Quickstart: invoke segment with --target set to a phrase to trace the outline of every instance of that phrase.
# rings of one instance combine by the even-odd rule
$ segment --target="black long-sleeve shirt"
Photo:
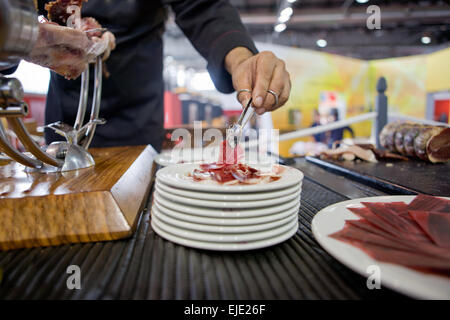
[[[81,16],[96,18],[102,26],[108,28],[116,37],[117,46],[106,63],[111,77],[103,79],[103,90],[100,117],[107,119],[107,124],[98,127],[91,146],[105,146],[151,144],[159,150],[163,139],[163,47],[162,38],[168,5],[174,10],[177,24],[193,44],[196,49],[208,62],[208,70],[217,89],[222,92],[229,93],[233,91],[231,77],[224,67],[224,59],[227,53],[236,47],[245,47],[254,53],[258,51],[242,23],[236,10],[225,0],[91,0],[83,5]],[[70,81],[52,72],[46,107],[46,123],[62,121],[72,125],[76,116],[80,85],[80,79]],[[62,139],[52,132],[46,131],[47,142]],[[39,1],[39,8],[42,15],[45,1]]]

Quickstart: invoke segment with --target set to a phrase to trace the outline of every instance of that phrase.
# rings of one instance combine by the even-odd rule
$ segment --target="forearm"
[[[250,50],[244,47],[236,47],[227,54],[225,58],[224,65],[226,70],[232,75],[234,70],[243,62],[254,55]]]
[[[228,53],[239,47],[245,48],[254,53],[258,52],[250,36],[241,21],[237,10],[226,0],[163,0],[163,3],[171,5],[176,17],[176,22],[186,35],[200,54],[208,61],[208,70],[214,83],[219,91],[230,94],[233,90],[230,74],[225,67],[225,59]]]

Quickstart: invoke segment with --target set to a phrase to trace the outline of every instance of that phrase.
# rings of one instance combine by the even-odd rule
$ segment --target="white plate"
[[[363,251],[351,245],[333,238],[329,237],[329,235],[340,230],[344,227],[345,220],[352,220],[359,219],[356,215],[345,208],[350,207],[362,207],[361,202],[402,202],[409,203],[413,200],[415,196],[383,196],[357,199],[341,202],[327,207],[316,214],[312,222],[312,230],[315,237],[322,247],[338,260],[350,268],[364,276],[368,276],[367,268],[372,265],[376,265],[380,267],[381,281],[381,286],[385,286],[402,293],[416,298],[425,299],[450,299],[450,279],[435,275],[423,273],[409,268],[394,264],[376,261]]]
[[[262,224],[271,222],[285,218],[294,214],[298,214],[300,203],[298,203],[292,207],[278,213],[271,214],[263,216],[256,217],[232,218],[212,218],[188,214],[187,214],[169,209],[163,206],[156,201],[154,201],[152,206],[157,208],[160,212],[175,219],[179,220],[198,224],[202,224],[218,226],[244,226],[249,225]]]
[[[156,206],[152,206],[152,215],[156,216],[160,220],[163,222],[177,227],[194,231],[214,233],[234,234],[241,233],[259,232],[260,231],[267,230],[279,227],[291,221],[294,217],[298,217],[296,212],[284,218],[267,223],[253,225],[237,226],[227,226],[204,224],[192,223],[181,220],[179,220],[168,215],[163,212],[158,210]]]
[[[301,190],[299,189],[294,193],[273,199],[262,200],[246,201],[233,202],[221,201],[207,200],[195,199],[176,195],[168,193],[159,189],[158,185],[156,185],[154,193],[156,198],[157,196],[163,204],[165,200],[166,201],[172,201],[192,206],[197,206],[211,208],[226,208],[237,209],[241,208],[245,209],[250,208],[257,208],[276,205],[289,202],[294,200],[300,197]]]
[[[161,205],[170,209],[187,214],[206,217],[215,218],[241,218],[256,217],[279,213],[296,205],[300,203],[300,198],[294,200],[294,201],[273,206],[268,207],[244,209],[240,208],[231,209],[223,208],[208,208],[185,205],[170,201],[168,201],[163,198],[159,198],[158,194],[155,191],[153,194],[154,199]]]
[[[166,167],[161,169],[156,173],[156,177],[163,181],[166,184],[176,188],[209,192],[235,193],[258,192],[262,192],[266,191],[284,189],[295,185],[299,185],[303,178],[303,173],[297,169],[285,166],[279,166],[285,169],[281,176],[281,178],[276,181],[265,183],[249,185],[240,184],[232,185],[223,185],[211,180],[198,181],[194,181],[187,175],[192,174],[193,170],[199,168],[198,164],[179,164]],[[264,169],[264,166],[255,165],[254,168],[259,170]]]
[[[177,235],[172,234],[161,229],[156,221],[152,219],[151,224],[154,231],[163,238],[172,242],[189,247],[201,249],[221,251],[240,251],[258,249],[267,247],[275,245],[285,241],[292,237],[296,232],[298,228],[298,223],[285,233],[272,238],[252,242],[242,243],[219,243],[199,241],[191,240],[183,238]]]
[[[156,183],[159,189],[168,193],[191,198],[206,200],[231,201],[243,201],[262,200],[275,198],[293,193],[302,187],[302,183],[291,187],[274,191],[253,193],[216,193],[200,191],[190,191],[178,188],[175,188],[165,184],[162,180],[156,179]]]
[[[194,231],[181,228],[175,226],[164,222],[156,217],[155,215],[152,215],[151,219],[156,222],[159,227],[163,230],[170,233],[175,234],[182,238],[199,241],[222,243],[238,243],[262,240],[274,237],[288,232],[292,227],[298,223],[298,216],[294,217],[287,223],[279,227],[268,230],[256,232],[240,234],[225,234],[201,232]]]

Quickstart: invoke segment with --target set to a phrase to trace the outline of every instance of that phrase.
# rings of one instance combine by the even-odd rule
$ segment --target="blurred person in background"
[[[313,127],[320,126],[321,124],[320,120],[321,118],[319,111],[316,109],[314,109],[313,112],[313,122],[311,126],[310,125],[311,129]],[[319,142],[323,143],[325,141],[325,137],[324,134],[326,133],[317,133],[319,134],[314,134],[313,137],[315,142]]]
[[[334,143],[335,143],[339,142],[343,140],[344,132],[344,131],[348,131],[353,139],[355,137],[354,132],[352,128],[348,126],[343,127],[339,128],[326,132],[325,135],[326,142],[329,148],[332,148]],[[328,123],[332,123],[338,121],[339,121],[339,112],[337,108],[333,108],[330,110],[330,114],[328,118]]]

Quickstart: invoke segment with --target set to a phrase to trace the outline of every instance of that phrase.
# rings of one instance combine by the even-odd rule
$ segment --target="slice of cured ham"
[[[416,196],[414,200],[407,206],[407,210],[412,211],[430,211],[445,212],[450,213],[450,201],[445,199],[440,198],[422,194]]]
[[[281,178],[282,169],[278,166],[273,166],[272,172],[261,172],[258,170],[240,162],[243,158],[244,154],[242,147],[238,144],[233,148],[226,139],[221,144],[218,161],[216,163],[204,164],[200,165],[199,169],[195,169],[191,175],[194,181],[212,180],[222,184],[249,184],[266,183],[275,181]]]
[[[414,234],[423,235],[422,231],[418,225],[409,219],[404,218],[400,215],[395,214],[395,211],[394,211],[383,203],[373,203],[368,202],[362,204],[369,209],[373,213],[383,220],[391,225],[395,228],[402,232]]]
[[[263,173],[256,169],[241,163],[235,164],[214,163],[210,164],[201,164],[199,169],[195,169],[192,174],[194,181],[212,180],[222,184],[235,184],[239,183],[244,184],[249,184],[266,183],[278,180],[281,176],[276,173]]]
[[[219,152],[219,159],[218,163],[229,164],[235,164],[239,163],[243,159],[244,153],[244,152],[242,148],[239,143],[234,147],[232,147],[228,141],[229,140],[223,140]]]
[[[378,261],[403,265],[420,271],[436,273],[440,275],[450,276],[450,200],[424,195],[418,195],[409,205],[402,202],[381,203],[371,202],[363,202],[364,207],[351,207],[347,208],[361,219],[346,221],[343,229],[329,236],[338,240],[343,241],[359,248]]]
[[[435,242],[437,246],[446,248],[450,248],[450,213],[437,212],[429,211],[409,211],[409,213],[414,220],[418,223],[431,239]]]

